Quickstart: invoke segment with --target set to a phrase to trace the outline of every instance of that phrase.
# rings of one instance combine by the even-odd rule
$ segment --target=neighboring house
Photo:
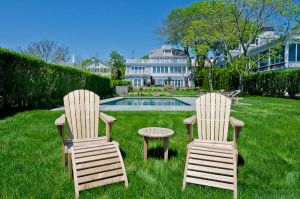
[[[265,27],[263,32],[256,38],[255,43],[251,44],[248,53],[248,55],[253,57],[257,62],[257,69],[254,70],[258,72],[260,71],[281,70],[300,68],[300,34],[296,34],[295,32],[290,34],[283,43],[278,34],[277,36],[273,27]],[[240,47],[239,49],[229,51],[233,57],[239,56],[243,51]],[[219,66],[225,64],[225,61],[222,61],[217,64]]]
[[[111,67],[107,64],[97,59],[93,58],[92,57],[92,61],[86,65],[86,69],[90,71],[91,73],[98,74],[102,76],[112,77],[111,76]]]
[[[188,69],[188,59],[182,50],[172,48],[170,45],[163,45],[161,49],[156,49],[150,52],[149,59],[126,59],[126,68],[125,79],[131,81],[133,86],[137,87],[149,85],[163,86],[167,85],[175,87],[191,87],[191,82],[189,78],[190,72]]]

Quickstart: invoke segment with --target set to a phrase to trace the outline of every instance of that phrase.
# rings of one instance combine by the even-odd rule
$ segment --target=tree
[[[185,42],[184,38],[188,33],[188,29],[193,21],[193,16],[190,8],[178,8],[171,10],[171,11],[167,17],[166,21],[162,24],[162,26],[157,29],[157,32],[160,37],[164,38],[165,42],[170,44],[177,45],[178,45],[183,48],[184,52],[188,57],[189,59],[189,64],[191,60],[190,51],[190,46]]]
[[[141,59],[149,59],[149,55],[145,55],[140,58]]]
[[[119,80],[124,79],[124,78],[126,67],[124,63],[125,63],[125,59],[124,58],[121,54],[116,51],[112,51],[109,56],[110,57],[109,62],[112,68],[112,74],[111,78],[117,80]]]
[[[25,49],[19,48],[17,50],[22,53],[25,54],[43,59],[44,61],[57,64],[62,62],[67,62],[69,59],[69,48],[63,45],[60,45],[54,41],[48,40],[41,40],[39,41],[34,41],[28,44]]]
[[[232,20],[229,15],[229,6],[225,4],[221,1],[215,1],[213,2],[206,1],[193,4],[190,9],[191,9],[194,16],[193,18],[194,20],[188,29],[187,33],[184,38],[185,43],[187,43],[192,49],[196,57],[196,61],[198,66],[204,68],[205,66],[208,68],[208,72],[209,86],[210,90],[213,90],[212,75],[212,69],[215,65],[215,63],[221,59],[224,55],[229,53],[229,49],[233,48],[237,44],[237,40],[235,36],[235,32],[233,28]]]
[[[281,34],[281,38],[283,41],[294,26],[296,20],[299,15],[299,6],[292,0],[240,0],[225,0],[230,5],[231,9],[230,15],[232,15],[236,31],[237,29],[237,37],[244,56],[247,56],[250,45],[257,37],[261,32],[266,24],[272,24],[277,25],[277,29]]]
[[[52,56],[51,62],[57,64],[59,64],[63,62],[65,63],[69,61],[70,58],[69,53],[69,48],[63,45],[57,45],[57,46]]]

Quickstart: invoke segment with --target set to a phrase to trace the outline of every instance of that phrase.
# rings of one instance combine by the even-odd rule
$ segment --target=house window
[[[157,67],[157,73],[161,73],[160,68],[161,67]]]
[[[178,69],[175,65],[174,69],[174,73],[177,73],[178,71]]]
[[[153,67],[153,73],[156,73],[156,67]]]
[[[291,62],[296,61],[296,44],[290,44],[289,47],[289,61],[293,61]]]
[[[173,73],[173,68],[175,68],[171,66],[170,69],[170,73]]]
[[[186,67],[184,65],[183,67],[182,70],[183,68],[183,73],[186,73]]]
[[[260,60],[260,65],[261,67],[269,65],[268,64],[268,54],[270,54],[266,51],[259,54],[260,58],[259,56]]]
[[[134,79],[134,86],[137,87],[138,79]]]
[[[164,73],[164,67],[161,67],[161,73]]]
[[[168,73],[168,67],[166,65],[165,69],[165,73]],[[299,47],[300,49],[300,46]]]

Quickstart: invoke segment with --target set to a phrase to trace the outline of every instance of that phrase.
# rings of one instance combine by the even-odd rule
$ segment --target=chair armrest
[[[232,126],[234,129],[234,141],[235,147],[236,149],[237,141],[237,140],[239,136],[240,132],[244,126],[244,122],[237,119],[233,117],[230,117],[230,122]]]
[[[184,119],[183,123],[187,125],[193,125],[195,122],[197,118],[196,119],[196,115],[193,116],[185,119]]]
[[[100,112],[100,118],[106,123],[112,123],[116,121],[117,120],[113,117],[104,113]]]
[[[230,122],[233,127],[234,128],[239,127],[240,128],[244,127],[244,122],[233,117],[230,117]]]
[[[64,130],[65,118],[65,114],[62,114],[60,117],[55,120],[55,124],[60,134],[61,140],[62,138],[62,143],[64,143],[65,136],[64,135]]]
[[[65,114],[62,114],[60,117],[55,120],[55,125],[58,126],[63,126],[65,123]]]
[[[197,119],[196,115],[193,116],[185,119],[184,120],[183,122],[186,126],[189,137],[189,141],[192,141],[193,139],[193,127],[192,127],[194,123],[195,123]]]
[[[106,138],[107,140],[105,141],[110,142],[110,135],[113,123],[116,121],[116,118],[113,117],[109,115],[105,114],[101,112],[100,111],[100,115],[99,115],[102,121],[104,121],[104,122],[106,125]]]

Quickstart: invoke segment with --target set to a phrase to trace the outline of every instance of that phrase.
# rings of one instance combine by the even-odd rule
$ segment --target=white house
[[[252,56],[257,62],[257,69],[254,70],[258,72],[262,71],[279,70],[284,70],[291,69],[300,68],[300,34],[295,32],[288,35],[287,39],[283,41],[279,39],[281,37],[276,34],[273,27],[265,27],[263,32],[257,37],[254,43],[250,45],[248,55]],[[234,50],[229,51],[234,58],[243,52],[242,48]],[[222,61],[216,65],[224,65],[225,61]]]
[[[125,79],[131,81],[133,86],[136,87],[151,85],[161,86],[168,85],[175,87],[191,87],[191,82],[189,78],[190,74],[188,67],[188,59],[182,50],[172,48],[172,46],[168,45],[163,45],[161,49],[155,49],[149,53],[149,59],[126,59],[126,68]]]
[[[111,67],[107,64],[97,59],[94,58],[93,57],[91,62],[87,64],[86,69],[88,69],[91,73],[98,74],[102,76],[112,77],[111,76]]]

